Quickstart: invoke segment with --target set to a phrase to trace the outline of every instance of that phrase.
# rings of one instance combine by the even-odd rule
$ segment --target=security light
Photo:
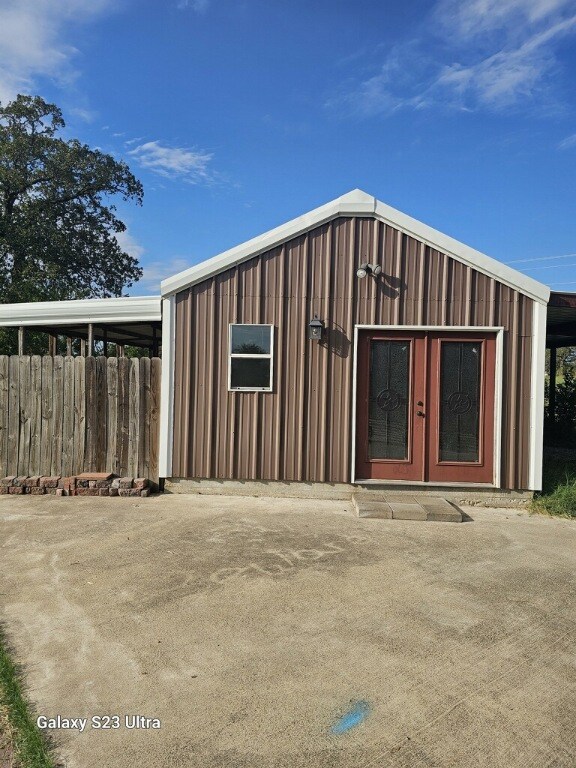
[[[356,273],[357,277],[361,279],[367,276],[367,275],[371,275],[375,277],[381,274],[382,268],[380,265],[367,263],[364,263],[359,266]]]

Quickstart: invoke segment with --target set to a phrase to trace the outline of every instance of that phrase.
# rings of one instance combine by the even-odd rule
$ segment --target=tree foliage
[[[142,275],[136,259],[123,251],[114,236],[126,230],[110,198],[116,196],[142,204],[143,189],[126,164],[75,139],[63,139],[60,134],[65,127],[61,111],[56,105],[47,103],[42,98],[19,95],[13,102],[0,106],[0,299],[1,303],[63,299],[118,296]]]
[[[556,357],[556,368],[557,374],[555,388],[555,403],[554,414],[551,413],[550,404],[550,391],[552,384],[550,378],[550,349],[546,353],[545,412],[545,428],[544,439],[545,445],[574,447],[576,438],[576,347],[557,348]]]
[[[576,373],[571,367],[565,367],[562,381],[556,383],[555,392],[555,411],[553,419],[550,409],[550,381],[545,381],[545,442],[549,445],[573,445],[576,434]]]

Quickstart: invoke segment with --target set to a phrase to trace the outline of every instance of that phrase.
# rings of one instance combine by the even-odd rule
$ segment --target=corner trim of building
[[[354,329],[352,372],[353,377],[352,386],[352,410],[350,484],[367,482],[363,480],[356,480],[355,474],[356,440],[357,367],[358,330],[438,331],[459,332],[488,332],[496,334],[495,394],[494,411],[494,451],[493,482],[490,487],[499,488],[501,479],[502,410],[503,362],[503,342],[504,328],[500,326],[444,326],[422,325],[387,325],[355,324]],[[396,481],[399,483],[414,484],[414,481]],[[535,306],[545,309],[543,305],[535,302]],[[422,481],[422,485],[436,485]],[[545,313],[544,315],[544,339],[545,337]],[[531,374],[534,375],[534,367]]]
[[[502,463],[502,434],[503,412],[503,394],[504,350],[504,328],[497,328],[496,337],[495,383],[495,398],[494,405],[495,419],[494,442],[494,486],[501,487]]]
[[[351,416],[351,444],[350,453],[351,457],[350,480],[351,484],[354,484],[356,480],[355,474],[356,470],[356,420],[357,386],[357,361],[358,339],[358,330],[360,326],[354,325],[353,347],[352,368],[352,393]]]
[[[161,478],[172,477],[173,423],[174,397],[174,362],[175,334],[175,296],[171,296],[162,300],[162,313],[163,317],[162,332],[162,359],[161,382],[160,415],[159,464],[159,474]]]
[[[535,301],[533,308],[533,324],[532,347],[531,376],[530,441],[529,476],[529,489],[535,491],[541,490],[542,484],[543,442],[544,407],[545,367],[546,332],[546,325],[547,307]]]

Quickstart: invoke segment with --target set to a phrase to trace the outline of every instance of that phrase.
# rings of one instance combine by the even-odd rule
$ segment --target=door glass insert
[[[439,457],[440,461],[459,462],[479,462],[479,457],[481,364],[482,346],[480,342],[445,342],[441,342]]]
[[[370,360],[368,427],[368,455],[370,459],[389,459],[402,460],[408,458],[408,413],[410,342],[406,340],[375,340],[371,342]]]

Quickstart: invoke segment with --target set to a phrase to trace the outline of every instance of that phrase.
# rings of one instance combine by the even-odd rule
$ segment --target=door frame
[[[504,327],[499,326],[462,326],[430,325],[388,325],[354,324],[353,352],[352,413],[351,444],[350,450],[351,456],[350,478],[352,484],[365,483],[366,479],[356,478],[356,451],[357,429],[356,419],[357,399],[358,343],[359,331],[384,331],[419,332],[466,333],[494,333],[496,338],[495,382],[494,403],[494,421],[493,482],[486,484],[462,482],[434,482],[405,480],[379,481],[369,481],[373,483],[402,485],[420,485],[424,487],[440,486],[444,487],[449,486],[463,487],[467,486],[500,487],[501,479],[501,448],[502,414],[503,350]]]

